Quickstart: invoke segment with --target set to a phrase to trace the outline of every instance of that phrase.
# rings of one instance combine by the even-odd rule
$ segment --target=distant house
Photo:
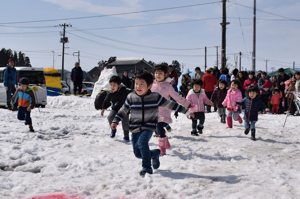
[[[100,76],[101,72],[103,69],[103,67],[95,67],[88,72],[89,76],[89,77],[88,81],[95,82],[97,82]]]
[[[145,58],[117,58],[116,61],[112,62],[107,65],[108,68],[112,68],[114,66],[116,67],[117,73],[121,76],[125,70],[128,72],[129,77],[131,77],[134,73],[142,71],[143,68],[147,68],[148,71],[152,73],[153,72],[152,67],[148,62],[143,59]]]

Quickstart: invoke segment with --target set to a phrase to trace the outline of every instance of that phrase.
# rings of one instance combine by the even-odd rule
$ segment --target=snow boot
[[[156,153],[156,157],[152,159],[152,165],[154,169],[158,169],[160,165],[159,156],[161,155],[161,151],[158,149],[157,149],[153,151],[157,152]]]
[[[204,133],[202,131],[204,127],[204,126],[197,125],[197,129],[199,134],[200,134]]]
[[[172,129],[169,125],[169,124],[166,126],[165,127],[168,132],[171,132],[172,130]]]
[[[251,129],[251,140],[256,141],[255,134],[255,129]]]
[[[151,167],[149,168],[143,167],[141,171],[140,170],[140,175],[141,177],[145,177],[146,173],[153,174],[153,171]]]
[[[227,125],[226,129],[231,128],[232,128],[232,117],[227,117],[226,115],[226,118],[228,126]]]
[[[114,138],[117,130],[115,129],[113,130],[111,130],[110,137],[113,138]]]
[[[226,124],[226,115],[224,114],[222,115],[221,116],[221,123],[222,123]]]
[[[159,137],[158,139],[158,143],[160,150],[160,154],[161,156],[166,155],[166,149],[169,149],[170,148],[170,144],[168,140],[168,137],[164,137],[164,138]]]
[[[198,134],[196,130],[192,130],[191,135],[194,136],[198,136]]]
[[[123,141],[126,142],[130,142],[129,137],[129,131],[124,131],[124,136]]]
[[[238,121],[241,125],[242,123],[243,122],[241,117],[239,115]]]
[[[29,125],[29,128],[30,132],[34,132],[34,130],[32,125]]]
[[[248,128],[246,128],[244,132],[246,136],[247,134],[248,136],[249,130],[250,132],[250,127]]]

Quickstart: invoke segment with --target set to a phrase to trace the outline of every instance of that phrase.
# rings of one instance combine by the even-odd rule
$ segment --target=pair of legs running
[[[122,121],[122,125],[124,136],[123,140],[125,141],[123,142],[129,142],[129,116],[127,113],[127,115]],[[111,110],[107,118],[108,120],[110,126],[112,122],[117,113],[116,111],[112,110]],[[115,137],[116,131],[116,129],[115,129],[111,131],[111,135],[110,135],[112,138]]]
[[[240,118],[239,112],[233,111],[231,111],[227,110],[227,114],[226,118],[228,127],[227,125],[226,129],[228,128],[232,128],[232,119],[234,119],[234,120],[239,122],[241,125],[242,123],[243,122],[241,116]]]
[[[255,135],[255,130],[256,132],[255,127],[255,125],[256,121],[252,121],[244,120],[245,132],[243,132],[247,135],[251,129],[251,138],[254,142],[256,140]]]
[[[169,149],[170,148],[170,144],[168,140],[168,137],[166,136],[166,132],[164,128],[164,126],[165,128],[168,124],[164,122],[158,122],[156,128],[156,132],[155,132],[158,136],[158,145],[160,149],[160,155],[166,155],[166,149]]]

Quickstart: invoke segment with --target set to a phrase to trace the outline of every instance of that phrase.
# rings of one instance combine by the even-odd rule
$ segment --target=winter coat
[[[112,106],[112,110],[118,112],[119,110],[123,105],[124,104],[128,94],[133,91],[128,89],[123,85],[121,83],[121,85],[117,92],[114,92],[110,90],[106,96],[104,100],[102,105],[102,109],[106,109],[111,106]]]
[[[238,109],[238,107],[232,104],[235,102],[240,101],[244,98],[242,98],[242,94],[239,89],[236,89],[232,94],[231,91],[232,89],[230,88],[227,92],[227,94],[224,101],[223,100],[222,104],[224,107],[227,106],[227,108],[231,108],[235,111],[239,110]]]
[[[205,90],[205,92],[213,92],[215,88],[215,85],[217,85],[218,81],[216,77],[213,75],[209,73],[206,73],[202,78],[203,84],[201,88]]]
[[[271,99],[271,103],[274,105],[279,105],[280,103],[280,98],[282,98],[282,94],[273,94]]]
[[[17,72],[14,66],[12,69],[10,66],[7,66],[5,70],[4,71],[4,75],[3,79],[4,87],[13,86],[18,85],[18,77]]]
[[[211,100],[211,101],[215,102],[213,101],[217,100],[217,107],[223,107],[222,103],[225,99],[227,94],[228,89],[226,88],[225,87],[222,91],[218,86],[214,91],[212,95]]]
[[[126,101],[122,107],[118,112],[113,121],[113,123],[118,124],[128,113],[130,109],[129,129],[132,133],[136,133],[141,132],[144,130],[148,130],[155,131],[158,120],[158,108],[163,107],[179,112],[183,113],[188,114],[187,109],[175,102],[166,99],[156,92],[151,92],[151,90],[147,90],[149,91],[144,95],[139,95],[135,92],[131,92],[127,97]]]
[[[253,84],[255,86],[257,86],[257,84],[255,80],[254,81],[254,77],[253,79],[248,78],[248,79],[244,81],[243,88],[244,89],[246,90],[249,86]]]
[[[258,87],[260,91],[262,91],[261,95],[267,95],[271,94],[272,83],[269,81],[266,83],[267,82],[263,79],[261,77],[258,81]],[[269,90],[267,91],[264,90],[264,88],[269,88]]]
[[[122,76],[122,82],[127,88],[131,88],[131,82],[130,78],[123,75]]]
[[[173,87],[168,81],[158,82],[154,80],[151,90],[152,92],[156,92],[158,93],[163,97],[169,100],[171,99],[171,97],[178,103],[184,106],[184,107],[188,107],[191,103],[181,96],[175,91]],[[159,107],[159,115],[158,122],[172,123],[171,114],[171,110],[163,107]]]
[[[74,67],[71,72],[71,79],[74,83],[76,81],[82,82],[83,80],[83,72],[81,68],[82,67],[75,68],[77,67]]]
[[[180,94],[184,97],[186,97],[188,92],[189,92],[188,88],[187,87],[188,82],[186,83],[182,83],[180,87],[179,86],[180,90]]]
[[[173,76],[175,80],[175,85],[178,85],[178,75],[176,71],[174,69],[169,75],[169,76],[172,80]]]
[[[279,90],[283,92],[285,88],[285,84],[281,85],[280,86],[281,82],[285,82],[285,81],[289,80],[289,76],[288,75],[284,73],[284,75],[283,76],[279,75],[277,79],[277,86]]]
[[[186,99],[192,103],[192,107],[189,109],[191,113],[192,112],[205,112],[204,102],[206,104],[213,103],[207,98],[206,94],[200,91],[199,98],[197,95],[194,91],[195,90],[191,89],[188,94],[186,98]],[[194,110],[194,106],[197,106],[197,111]]]
[[[245,107],[244,120],[251,121],[258,121],[258,114],[259,108],[260,108],[264,110],[268,107],[263,103],[259,97],[252,99],[248,96],[241,101],[235,102],[238,104],[242,106],[243,104]]]
[[[194,76],[194,79],[200,79],[201,80],[202,79],[201,74],[202,73],[198,73],[196,72]]]
[[[30,107],[32,110],[35,106],[35,97],[32,88],[28,86],[26,90],[26,91],[20,88],[16,91],[11,100],[11,102],[16,103],[18,99],[18,106],[21,107]]]
[[[225,80],[228,84],[230,80],[228,76],[229,75],[223,74],[222,74],[219,79],[220,80]]]

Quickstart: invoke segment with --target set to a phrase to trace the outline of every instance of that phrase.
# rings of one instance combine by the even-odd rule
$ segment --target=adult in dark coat
[[[131,81],[129,77],[128,76],[128,72],[126,71],[124,71],[122,77],[122,81],[121,81],[127,88],[131,88]]]
[[[4,72],[4,74],[3,81],[6,92],[7,100],[7,106],[9,110],[17,110],[16,106],[12,108],[10,103],[12,95],[16,92],[16,88],[18,88],[18,81],[17,72],[14,66],[14,60],[15,59],[11,58],[8,60],[8,64]]]
[[[78,88],[78,92],[80,95],[82,88],[83,76],[83,72],[77,61],[75,64],[75,66],[72,70],[71,75],[71,79],[73,83],[74,87],[74,94],[76,95],[77,88]]]
[[[279,70],[278,68],[279,75],[277,79],[277,88],[283,93],[284,93],[285,87],[285,81],[289,80],[289,76],[287,74],[286,75],[284,70],[285,69],[281,68]],[[279,109],[280,110],[283,110],[281,111],[279,112],[283,113],[281,112],[284,110],[281,109],[287,110],[288,107],[287,102],[287,101],[284,95],[283,96],[280,100]],[[282,101],[284,101],[284,108],[282,105]]]

